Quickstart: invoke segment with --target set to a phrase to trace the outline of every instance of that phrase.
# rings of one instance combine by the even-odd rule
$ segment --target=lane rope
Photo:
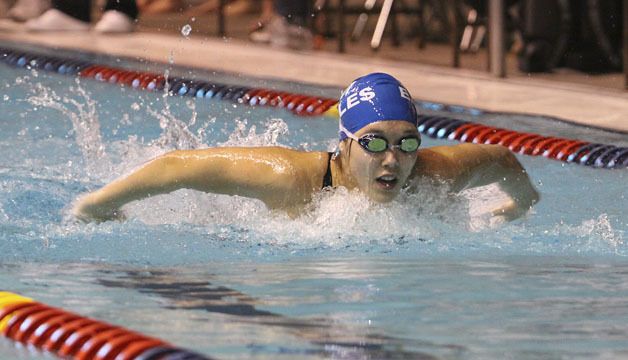
[[[150,359],[171,360],[177,359],[196,360],[211,360],[211,358],[171,345],[164,341],[135,332],[124,328],[46,305],[13,293],[0,291],[0,334],[16,342],[32,346],[40,350],[49,352],[65,359],[88,360],[146,360]]]
[[[252,106],[266,106],[283,108],[299,116],[324,116],[338,117],[337,99],[305,95],[269,89],[225,84],[202,80],[174,77],[167,79],[161,74],[117,68],[80,60],[73,60],[4,48],[0,48],[0,61],[15,67],[41,70],[96,80],[147,91],[167,92],[173,95],[210,99],[219,99]],[[566,162],[597,168],[613,169],[628,168],[628,148],[616,146],[508,130],[444,116],[419,115],[419,131],[429,137],[454,141],[484,144],[496,144],[507,147],[513,152],[525,155],[540,156]],[[417,100],[419,107],[430,110],[473,115],[481,115],[483,111],[476,109]]]
[[[451,118],[436,116],[420,116],[419,123],[419,132],[433,138],[443,139],[482,144],[496,144],[507,147],[512,151],[516,153],[533,156],[541,156],[561,161],[599,168],[628,168],[628,148],[582,141],[507,130],[499,128]]]

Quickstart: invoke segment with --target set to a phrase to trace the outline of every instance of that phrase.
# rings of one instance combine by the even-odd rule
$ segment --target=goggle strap
[[[344,133],[347,137],[352,139],[358,142],[359,140],[355,134],[354,134],[345,128],[342,124],[342,122],[339,122],[339,130]]]

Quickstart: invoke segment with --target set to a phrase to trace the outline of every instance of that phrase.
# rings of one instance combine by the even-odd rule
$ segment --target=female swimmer
[[[336,153],[298,151],[279,147],[224,147],[169,152],[151,161],[129,175],[116,180],[100,189],[79,199],[73,209],[74,216],[85,221],[102,221],[122,218],[121,207],[132,201],[185,188],[214,193],[245,196],[262,200],[271,209],[282,209],[295,214],[312,199],[312,195],[326,187],[342,187],[359,190],[376,202],[390,202],[405,188],[412,192],[412,180],[427,179],[448,186],[453,191],[495,183],[510,196],[510,201],[492,212],[509,220],[522,216],[539,198],[524,169],[511,152],[502,146],[466,144],[418,149],[420,144],[416,110],[409,92],[398,80],[387,74],[373,73],[357,79],[343,93],[338,104],[340,142]]]

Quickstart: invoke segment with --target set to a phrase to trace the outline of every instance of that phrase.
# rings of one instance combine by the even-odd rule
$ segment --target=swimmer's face
[[[349,170],[359,189],[376,202],[390,202],[397,196],[405,184],[414,167],[417,157],[417,151],[408,153],[396,148],[377,153],[367,151],[356,141],[348,139],[344,142],[351,145],[348,160]],[[384,138],[392,145],[398,145],[403,138],[420,136],[416,126],[406,121],[380,121],[368,125],[354,134],[359,138],[370,133]]]

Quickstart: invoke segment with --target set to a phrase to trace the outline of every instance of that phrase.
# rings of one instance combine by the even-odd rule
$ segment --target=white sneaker
[[[272,38],[271,34],[268,28],[266,26],[265,28],[261,28],[250,33],[249,36],[249,40],[256,43],[262,43],[267,44],[271,42],[271,38]]]
[[[87,22],[81,21],[56,9],[49,9],[37,18],[29,20],[25,24],[25,29],[29,31],[85,31],[89,30],[89,25]]]
[[[289,40],[288,37],[288,25],[287,21],[284,17],[280,16],[274,16],[271,20],[268,25],[268,32],[270,36],[270,44],[275,47],[288,47]]]
[[[100,33],[128,33],[134,31],[134,20],[129,16],[119,11],[113,10],[107,10],[103,15],[97,24],[93,28],[94,31]]]
[[[304,27],[294,24],[289,24],[287,20],[280,16],[275,16],[270,22],[268,26],[268,32],[270,36],[270,44],[275,47],[280,47],[298,50],[307,50],[312,48],[313,38],[311,31]]]
[[[14,5],[8,12],[7,15],[14,20],[22,22],[39,17],[41,15],[47,10],[51,8],[51,0],[18,0]]]

